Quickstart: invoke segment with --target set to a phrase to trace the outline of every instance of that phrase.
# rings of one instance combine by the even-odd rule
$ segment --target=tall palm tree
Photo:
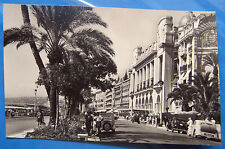
[[[53,73],[52,69],[57,68],[61,64],[66,64],[70,62],[68,51],[76,51],[77,56],[82,59],[84,55],[89,58],[94,57],[106,57],[110,59],[114,54],[114,50],[110,47],[112,42],[109,38],[102,33],[87,26],[88,25],[99,25],[103,27],[107,27],[106,23],[103,22],[100,17],[95,14],[90,7],[51,6],[30,6],[33,14],[37,20],[38,28],[33,27],[29,26],[23,26],[19,29],[20,28],[14,28],[8,31],[12,33],[14,30],[18,30],[23,36],[19,33],[20,38],[15,36],[11,36],[10,41],[5,40],[4,44],[10,43],[18,41],[17,47],[19,47],[30,42],[32,39],[36,43],[38,51],[45,50],[46,53],[49,60],[48,75],[49,77],[46,82],[50,84],[50,92],[49,96],[51,116],[50,117],[50,123],[54,123],[56,114],[56,97],[57,83],[54,77],[51,77]],[[32,35],[26,30],[32,30]]]

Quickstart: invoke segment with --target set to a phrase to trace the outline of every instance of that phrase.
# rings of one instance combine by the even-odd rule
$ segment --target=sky
[[[174,21],[174,26],[177,26],[181,17],[185,15],[186,11],[169,11],[153,10],[133,9],[115,8],[111,8],[95,7],[94,10],[108,26],[107,28],[97,27],[97,29],[101,31],[110,38],[113,42],[112,48],[115,50],[115,55],[114,60],[117,65],[118,71],[118,76],[123,76],[126,71],[131,67],[132,61],[132,53],[135,48],[139,46],[147,47],[156,40],[157,29],[157,25],[159,21],[162,17],[168,16],[172,16]],[[39,71],[37,66],[35,62],[31,51],[28,45],[23,46],[18,49],[16,49],[15,45],[9,45],[4,48],[4,68],[5,90],[5,97],[13,97],[30,96],[34,96],[34,91],[36,87],[35,81],[37,80]],[[8,29],[14,27],[20,27],[23,23],[20,7],[20,5],[3,4],[3,30]],[[39,87],[37,92],[37,96],[47,96],[46,92],[44,87]],[[45,64],[47,63],[46,55],[44,52],[40,52],[41,56]],[[35,20],[31,15],[31,23],[35,22]],[[200,12],[194,12],[197,16]]]

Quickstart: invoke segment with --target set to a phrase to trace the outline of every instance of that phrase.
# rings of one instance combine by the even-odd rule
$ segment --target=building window
[[[150,110],[151,112],[153,109],[153,103],[152,96],[150,96],[149,104]]]
[[[163,80],[162,79],[162,56],[160,56],[159,59],[159,81]]]
[[[161,108],[160,105],[161,107],[160,100],[160,96],[158,94],[157,98],[157,102],[155,103],[156,111],[155,109],[156,113],[160,113]]]

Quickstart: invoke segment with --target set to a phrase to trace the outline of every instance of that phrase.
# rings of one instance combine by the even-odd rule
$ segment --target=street
[[[138,143],[143,143],[172,144],[190,144],[195,145],[193,144],[204,145],[220,145],[220,142],[217,142],[210,140],[199,139],[190,137],[185,134],[180,134],[167,131],[161,128],[156,128],[151,126],[147,126],[143,124],[131,123],[133,122],[124,119],[120,119],[116,121],[116,130],[115,134],[111,133],[106,133],[102,135],[101,141],[104,142],[113,142],[117,143],[121,142]]]
[[[101,136],[101,142],[106,142],[111,143],[109,142],[118,143],[126,142],[133,143],[144,143],[165,144],[179,144],[212,145],[220,145],[220,142],[217,142],[210,140],[199,139],[195,138],[189,137],[185,134],[180,134],[171,132],[161,128],[156,128],[152,126],[147,126],[143,124],[132,123],[131,121],[123,119],[118,119],[120,120],[116,120],[116,132],[114,133],[107,133],[103,132]],[[14,137],[12,136],[15,134],[20,133],[25,131],[34,129],[37,125],[36,118],[34,117],[22,117],[20,118],[12,118],[6,119],[6,136]],[[47,121],[48,117],[45,117],[45,122]]]

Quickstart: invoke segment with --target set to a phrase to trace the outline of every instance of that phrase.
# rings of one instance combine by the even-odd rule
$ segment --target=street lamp
[[[37,109],[37,89],[36,87],[34,91],[35,95],[35,105],[34,110],[36,113]]]
[[[133,115],[133,100],[134,96],[133,91],[130,93],[131,101],[131,115]]]

